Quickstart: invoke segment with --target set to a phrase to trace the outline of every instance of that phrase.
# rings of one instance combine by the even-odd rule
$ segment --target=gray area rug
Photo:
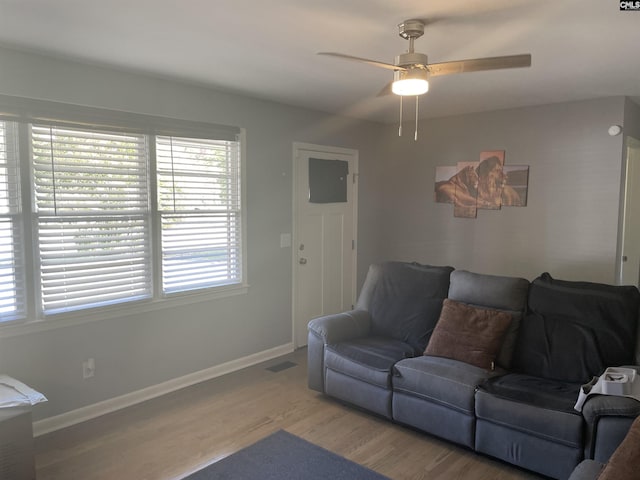
[[[340,480],[389,480],[388,478],[284,431],[281,430],[189,476],[183,480],[222,480],[226,479],[241,480],[319,480],[323,479]]]

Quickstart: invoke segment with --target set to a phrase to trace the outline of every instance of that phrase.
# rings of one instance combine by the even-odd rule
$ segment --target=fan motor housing
[[[418,66],[422,66],[426,67],[428,63],[427,59],[427,55],[421,53],[413,52],[408,52],[399,55],[395,57],[395,65],[403,67]]]
[[[410,19],[398,25],[399,30],[399,34],[402,38],[407,39],[413,38],[414,39],[418,38],[424,34],[424,28],[425,26],[424,21],[417,19]]]

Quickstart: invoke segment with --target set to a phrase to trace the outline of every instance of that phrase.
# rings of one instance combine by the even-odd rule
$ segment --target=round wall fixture
[[[621,126],[617,125],[611,125],[608,130],[608,134],[611,136],[615,136],[619,135],[622,131],[622,130]]]

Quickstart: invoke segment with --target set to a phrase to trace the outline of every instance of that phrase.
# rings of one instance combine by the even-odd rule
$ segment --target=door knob
[[[307,259],[305,258],[300,258],[299,260],[299,264],[303,265],[307,264]]]

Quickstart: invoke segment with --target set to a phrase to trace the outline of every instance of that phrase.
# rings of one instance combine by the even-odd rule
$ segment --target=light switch
[[[292,242],[290,233],[282,233],[280,236],[280,247],[283,248],[291,247],[291,242]]]

